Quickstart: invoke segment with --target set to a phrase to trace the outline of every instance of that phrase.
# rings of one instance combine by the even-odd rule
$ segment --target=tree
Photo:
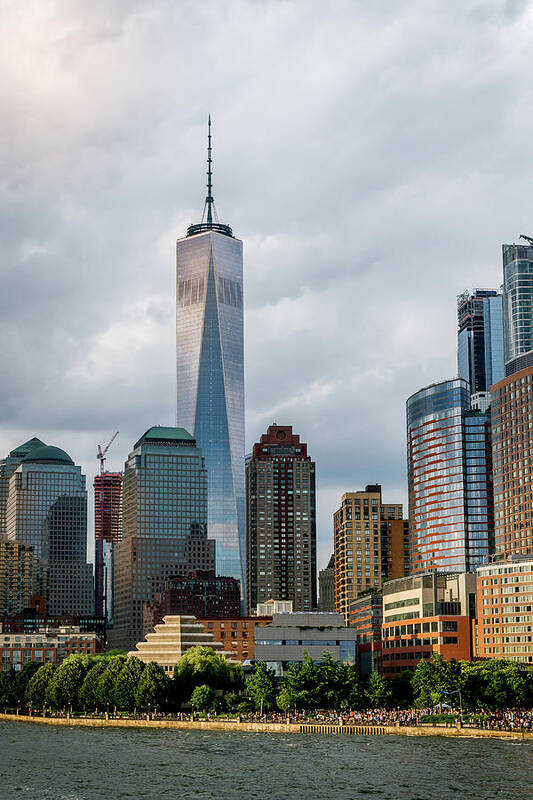
[[[0,671],[0,705],[9,708],[13,708],[17,706],[16,679],[16,674],[14,670],[10,670],[9,672]]]
[[[195,710],[202,711],[207,711],[212,708],[215,696],[213,690],[209,686],[204,684],[196,687],[191,694],[190,703]]]
[[[392,693],[391,702],[393,706],[406,709],[412,707],[414,703],[412,680],[414,673],[414,671],[410,669],[406,669],[391,682],[391,689]]]
[[[269,709],[274,704],[277,690],[277,680],[273,669],[268,667],[266,663],[260,661],[255,663],[255,669],[253,674],[246,684],[246,695],[253,701],[255,709],[262,713],[264,708]]]
[[[113,702],[119,709],[132,710],[135,705],[135,693],[140,679],[145,668],[145,664],[136,657],[130,657],[124,663],[116,679],[112,693]]]
[[[104,708],[108,707],[113,704],[114,699],[113,694],[116,681],[122,669],[125,660],[125,656],[117,655],[108,660],[106,668],[99,677],[96,686],[94,694],[98,705]]]
[[[177,663],[174,674],[176,681],[182,682],[187,698],[194,687],[205,684],[214,689],[231,690],[238,690],[244,685],[244,675],[242,666],[228,664],[225,657],[208,647],[202,646],[196,646],[187,650]]]
[[[79,693],[87,672],[88,662],[86,658],[78,656],[69,656],[57,669],[54,673],[48,685],[45,698],[48,703],[57,709],[71,707],[77,709],[79,706]]]
[[[32,661],[25,664],[20,672],[16,673],[15,684],[15,689],[17,700],[17,705],[21,706],[25,705],[25,696],[26,688],[29,682],[39,669],[42,663],[38,662]]]
[[[165,707],[169,692],[170,682],[162,667],[154,662],[150,662],[146,666],[139,680],[135,694],[135,702],[138,707],[144,709],[150,708],[159,709]]]
[[[389,682],[379,672],[375,671],[371,673],[371,674],[367,684],[365,693],[369,706],[373,708],[382,708],[387,706],[390,701],[392,693]]]
[[[97,687],[99,679],[108,666],[108,660],[104,657],[99,657],[87,673],[79,693],[79,702],[81,707],[92,709],[98,707]]]
[[[46,699],[46,691],[57,667],[52,663],[45,663],[40,666],[27,684],[25,694],[25,701],[28,707],[39,709],[44,708]]]

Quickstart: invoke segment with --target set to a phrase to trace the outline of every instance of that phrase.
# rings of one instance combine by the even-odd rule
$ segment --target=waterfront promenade
[[[264,722],[233,719],[202,719],[198,720],[186,719],[173,719],[168,717],[152,718],[148,715],[143,718],[78,716],[43,716],[35,714],[12,714],[0,713],[0,720],[31,724],[38,724],[62,726],[78,726],[98,728],[147,728],[151,729],[164,728],[190,730],[247,732],[312,734],[333,735],[371,735],[442,736],[450,738],[466,737],[520,740],[533,741],[533,732],[517,730],[489,730],[481,728],[437,725],[370,725],[345,723],[287,722]]]

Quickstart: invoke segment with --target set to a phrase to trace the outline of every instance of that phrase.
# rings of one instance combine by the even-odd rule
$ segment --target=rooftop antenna
[[[207,195],[205,200],[201,223],[190,225],[187,232],[188,237],[209,231],[214,231],[229,236],[233,236],[231,227],[219,222],[213,194],[212,167],[212,146],[211,123],[211,117],[209,113],[208,119],[207,176]]]

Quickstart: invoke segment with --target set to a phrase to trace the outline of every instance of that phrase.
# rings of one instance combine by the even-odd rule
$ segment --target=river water
[[[419,738],[400,736],[366,737],[195,731],[73,728],[4,722],[0,724],[0,800],[93,800],[123,798],[175,799],[202,798],[246,798],[308,800],[455,800],[462,798],[477,800],[508,799],[533,800],[533,743],[488,739]]]

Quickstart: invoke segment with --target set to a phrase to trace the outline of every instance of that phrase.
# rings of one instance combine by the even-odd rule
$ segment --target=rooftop
[[[27,455],[23,458],[23,462],[28,463],[60,463],[74,465],[74,463],[70,456],[63,450],[57,447],[44,445],[41,447],[36,447],[30,450]]]
[[[178,444],[184,442],[191,443],[195,442],[194,437],[183,428],[162,426],[156,425],[147,430],[134,445],[135,448],[144,442],[161,442]]]

